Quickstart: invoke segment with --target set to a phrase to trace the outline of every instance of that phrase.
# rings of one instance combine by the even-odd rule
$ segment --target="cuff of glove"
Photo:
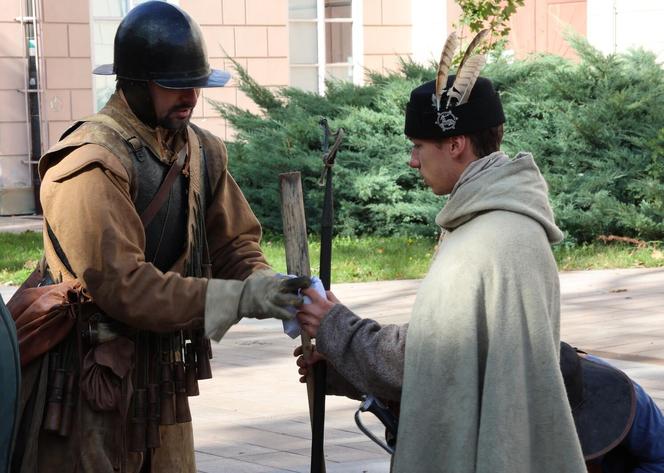
[[[205,328],[206,336],[212,340],[219,341],[233,324],[237,323],[240,319],[238,312],[239,304],[244,284],[244,281],[231,280],[209,279],[207,287],[205,306]]]
[[[252,272],[246,279],[247,280],[253,279],[257,277],[261,277],[263,276],[270,277],[279,275],[284,276],[279,273],[277,273],[273,270],[270,268],[265,268],[267,269],[263,269]]]

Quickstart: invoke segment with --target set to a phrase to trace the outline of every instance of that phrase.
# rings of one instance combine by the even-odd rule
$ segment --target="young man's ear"
[[[453,137],[448,138],[448,149],[452,158],[457,159],[462,156],[469,142],[464,135],[451,136]]]

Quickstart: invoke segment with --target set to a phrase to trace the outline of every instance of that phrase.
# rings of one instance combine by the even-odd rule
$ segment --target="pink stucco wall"
[[[411,0],[364,0],[363,10],[364,30],[364,66],[367,70],[381,72],[393,70],[398,67],[400,57],[408,57],[412,52],[412,39],[411,35],[412,23],[412,15]]]
[[[89,0],[41,0],[42,66],[42,86],[43,90],[41,106],[44,129],[45,149],[56,142],[72,121],[93,113],[91,48]]]
[[[586,0],[526,0],[524,6],[519,8],[510,23],[511,29],[508,48],[513,50],[516,57],[521,58],[533,53],[549,53],[571,58],[575,57],[575,53],[564,39],[565,32],[568,28],[582,36],[586,36],[587,26],[587,9]],[[448,5],[448,27],[452,28],[459,18],[460,10],[454,0],[446,0]]]
[[[208,48],[208,53],[212,66],[232,71],[232,64],[224,57],[228,54],[239,62],[260,84],[275,87],[289,85],[288,46],[288,0],[181,0],[180,5],[201,25]],[[42,79],[43,83],[42,106],[44,149],[53,144],[71,122],[93,112],[91,44],[89,0],[39,0],[41,9]],[[373,71],[383,71],[395,68],[400,57],[411,53],[411,12],[410,1],[394,0],[365,0],[363,8],[364,24],[364,68]],[[204,90],[194,115],[194,121],[224,138],[232,138],[232,132],[207,99],[227,102],[254,111],[256,106],[231,81],[226,88]],[[0,22],[0,31],[15,42],[19,32],[13,18],[17,13],[22,0],[0,0],[5,16]],[[3,99],[22,103],[23,98],[12,95],[8,91],[22,86],[22,69],[19,63],[24,52],[18,49],[9,69],[16,69],[14,85],[0,92]],[[18,127],[25,128],[25,116],[17,115],[11,125],[0,125],[0,132],[11,136],[20,152],[28,138],[8,129]],[[4,81],[10,80],[3,74]]]
[[[227,54],[242,65],[255,80],[262,85],[275,87],[288,85],[288,40],[287,31],[288,9],[287,0],[180,0],[180,7],[189,13],[200,25],[205,38],[212,67],[229,70],[234,75],[232,63],[226,59]],[[237,86],[233,79],[226,87],[215,89],[204,89],[194,114],[194,122],[226,139],[231,138],[233,131],[218,114],[208,99],[232,104],[254,111],[256,107]]]
[[[0,176],[0,187],[20,187],[29,185],[29,174],[28,165],[24,163],[28,158],[28,138],[25,95],[20,90],[26,87],[26,78],[27,64],[23,25],[14,19],[22,15],[20,4],[14,0],[0,0],[0,102],[2,109],[0,116]]]
[[[0,0],[0,104],[2,112],[0,114],[0,214],[15,213],[31,213],[34,209],[34,201],[31,188],[31,176],[29,164],[29,137],[27,123],[27,108],[26,95],[22,90],[26,88],[27,61],[27,51],[23,24],[14,19],[25,14],[16,0]]]

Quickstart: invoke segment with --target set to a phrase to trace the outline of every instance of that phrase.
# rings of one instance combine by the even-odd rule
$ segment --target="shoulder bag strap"
[[[178,158],[173,163],[157,192],[140,217],[144,227],[147,228],[150,223],[164,204],[177,177],[182,171],[189,156],[187,152],[188,144],[186,144],[178,154]]]

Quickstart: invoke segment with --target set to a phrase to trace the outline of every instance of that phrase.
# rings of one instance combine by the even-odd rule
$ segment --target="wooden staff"
[[[280,180],[283,227],[287,268],[287,273],[306,276],[310,276],[310,266],[305,215],[304,210],[301,176],[299,172],[279,174]],[[316,430],[315,426],[316,420],[314,413],[314,382],[313,375],[310,369],[306,379],[310,419],[312,426],[312,431]],[[325,467],[323,451],[313,448],[315,437],[312,441],[312,472],[325,473]],[[302,332],[301,339],[304,358],[309,360],[313,349],[310,337]]]

